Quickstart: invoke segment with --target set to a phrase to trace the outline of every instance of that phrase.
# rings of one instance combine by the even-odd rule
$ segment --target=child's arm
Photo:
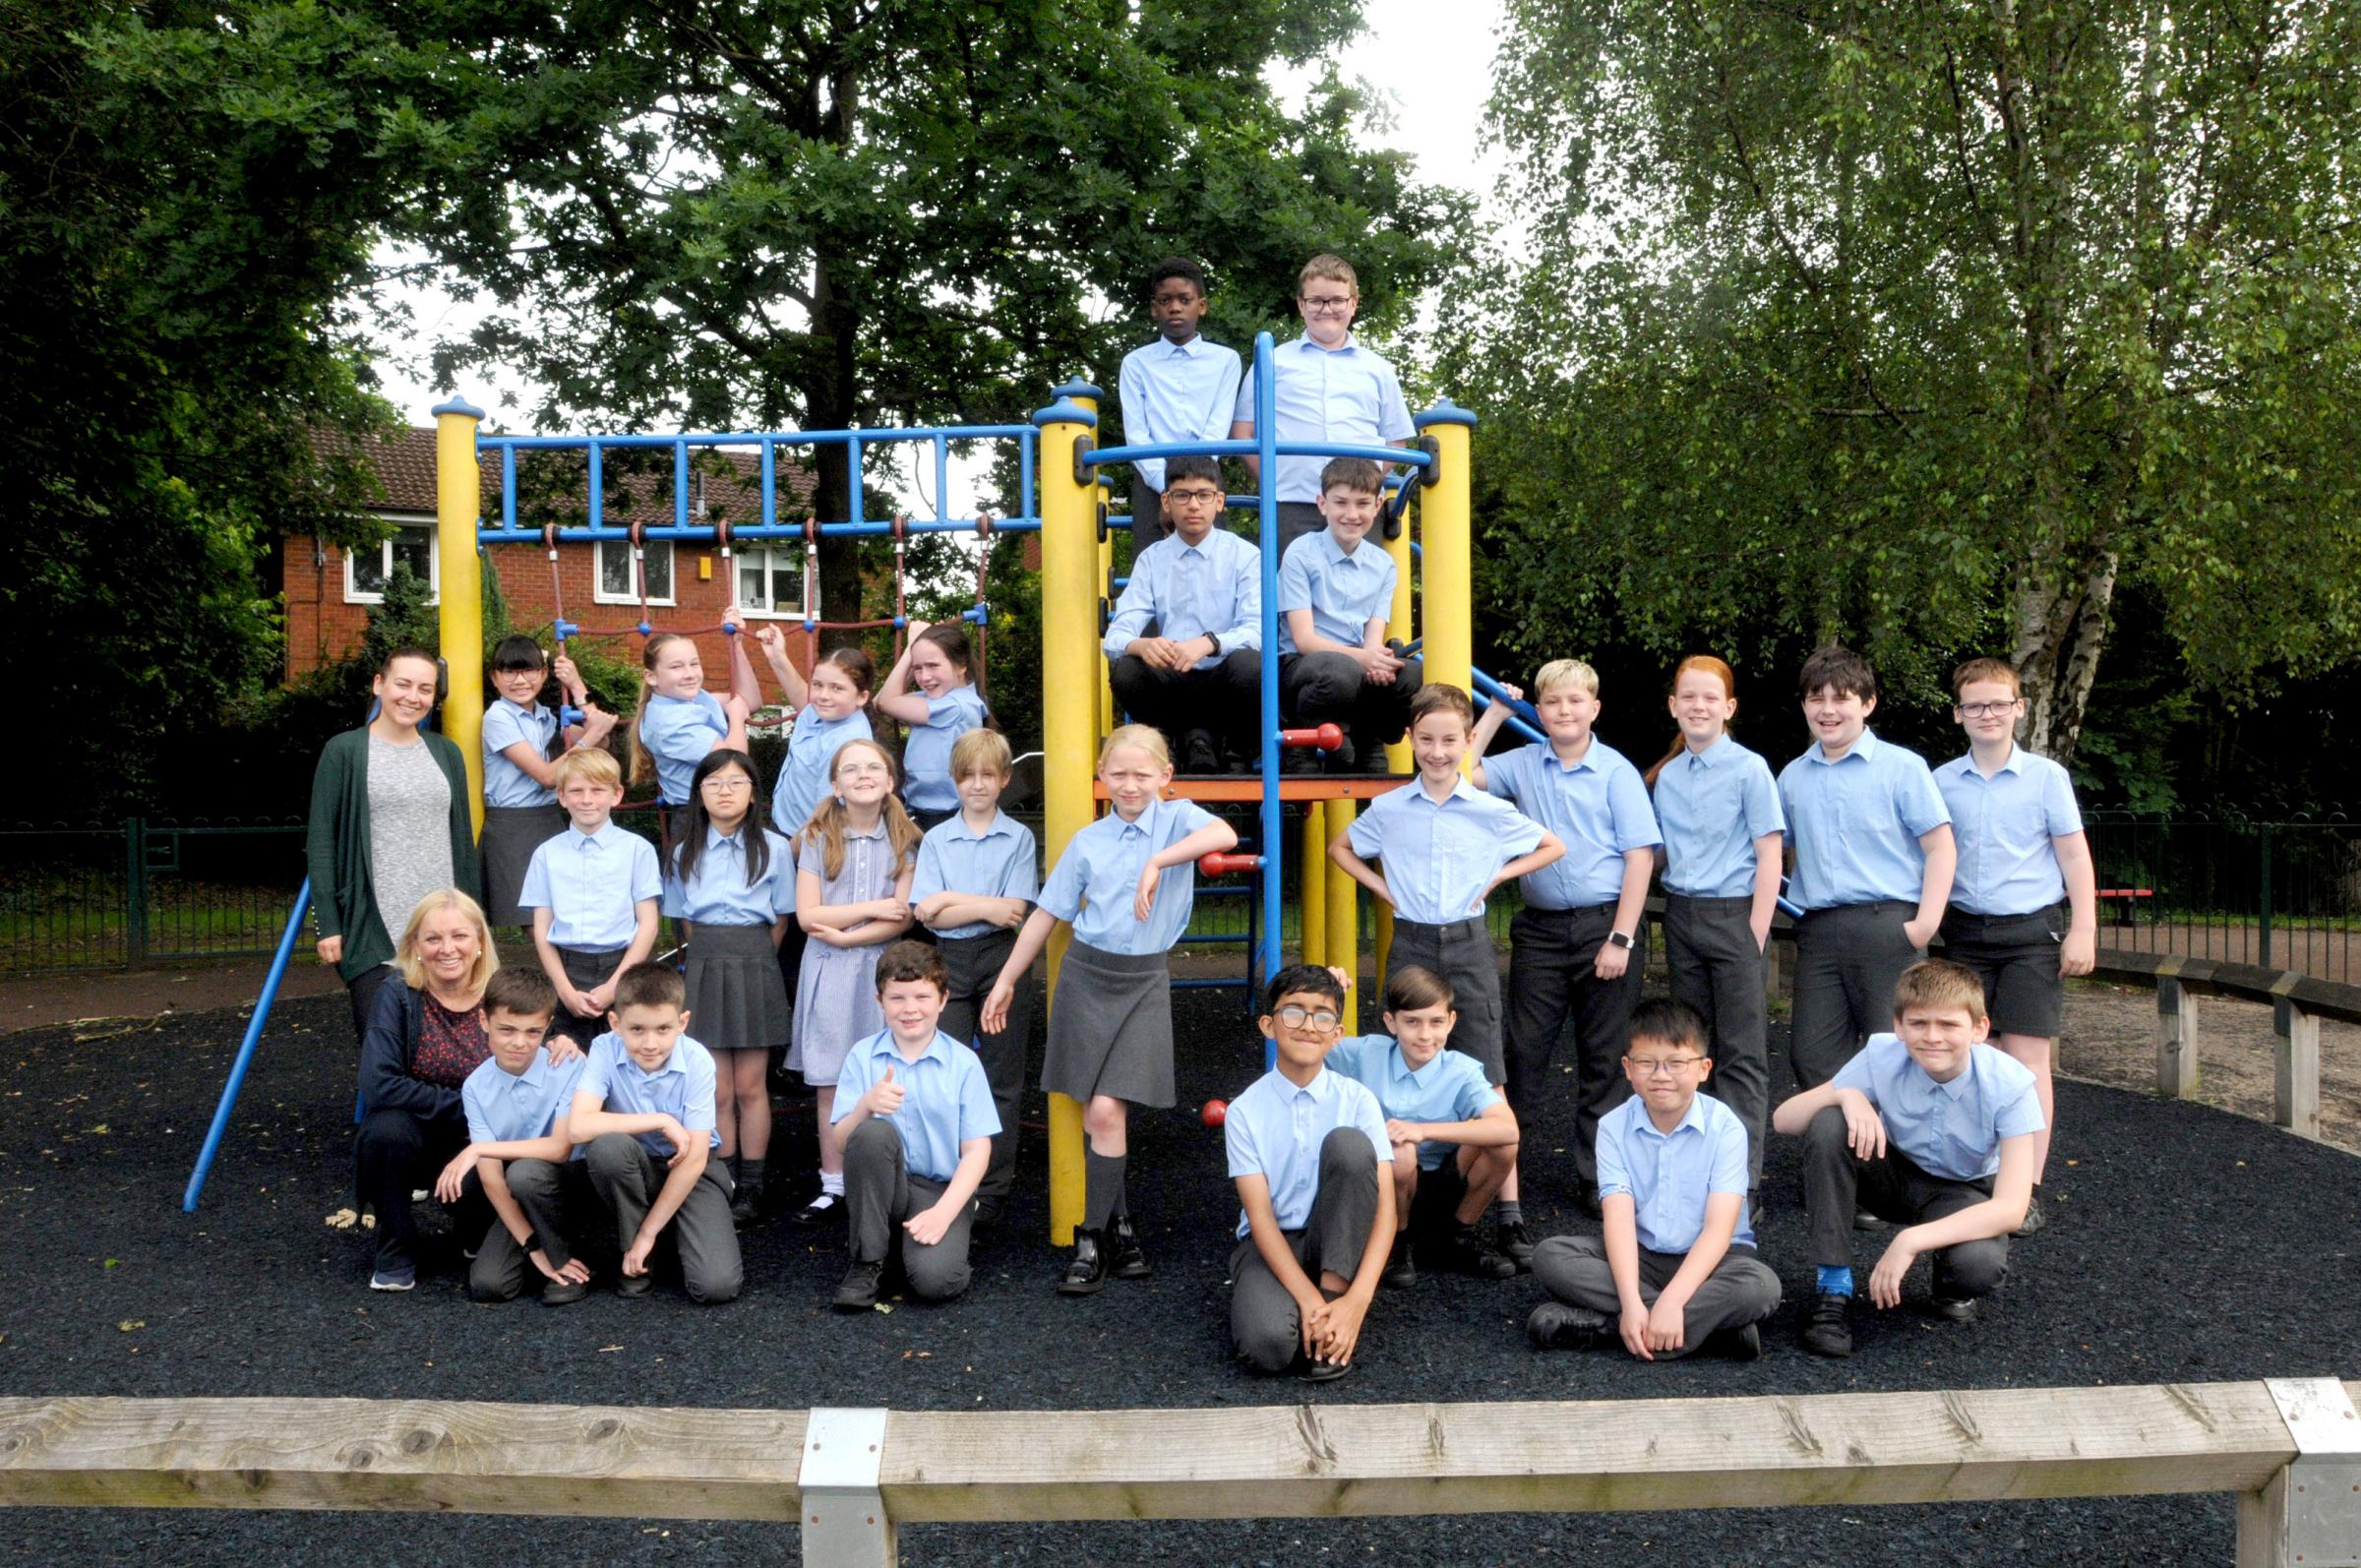
[[[1298,1305],[1302,1346],[1306,1357],[1322,1352],[1321,1323],[1330,1305],[1295,1256],[1277,1221],[1265,1174],[1253,1173],[1234,1177],[1257,1254]],[[1372,1253],[1382,1260],[1390,1246],[1390,1232],[1382,1232],[1364,1250],[1364,1261]],[[1381,1200],[1381,1216],[1390,1218],[1392,1181],[1382,1179],[1377,1183]]]
[[[938,1243],[958,1215],[972,1199],[990,1162],[992,1143],[988,1136],[961,1140],[959,1160],[952,1178],[936,1204],[904,1221],[904,1227],[914,1240],[926,1246]]]
[[[573,1142],[562,1134],[566,1118],[559,1116],[548,1135],[532,1139],[472,1141],[446,1165],[434,1184],[435,1197],[446,1203],[457,1202],[466,1172],[480,1164],[488,1170],[516,1159],[538,1159],[559,1165],[571,1158]],[[481,1171],[486,1187],[490,1191],[490,1176]],[[517,1239],[522,1239],[524,1232],[516,1231]]]
[[[1471,762],[1469,777],[1476,788],[1489,790],[1483,759],[1490,745],[1511,715],[1510,700],[1522,700],[1523,689],[1503,681],[1498,686],[1506,700],[1494,699],[1478,719],[1470,738],[1468,753]]]
[[[917,917],[930,927],[942,928],[976,924],[989,924],[1004,929],[1015,926],[1026,918],[1030,906],[1025,900],[993,895],[973,894],[944,890],[920,901],[913,907]]]
[[[1647,847],[1624,851],[1625,867],[1611,928],[1613,932],[1637,935],[1655,867],[1655,848]],[[1624,974],[1633,955],[1632,950],[1611,941],[1603,941],[1594,962],[1594,972],[1602,980],[1612,981]]]
[[[1378,686],[1390,686],[1408,661],[1388,647],[1386,639],[1389,622],[1386,616],[1373,616],[1364,625],[1361,651],[1368,656],[1361,661],[1369,681]]]
[[[658,897],[643,897],[635,902],[636,924],[634,936],[615,968],[603,982],[583,997],[593,1005],[583,1010],[594,1013],[610,1011],[621,973],[646,960],[652,950],[658,929],[660,901]]]
[[[1475,1117],[1447,1122],[1413,1122],[1389,1117],[1386,1123],[1387,1139],[1398,1147],[1406,1142],[1414,1145],[1428,1141],[1475,1147],[1503,1147],[1520,1142],[1519,1124],[1505,1100],[1496,1099]]]
[[[1702,1230],[1677,1272],[1667,1283],[1648,1316],[1648,1343],[1654,1351],[1677,1352],[1685,1346],[1685,1305],[1726,1254],[1746,1200],[1743,1193],[1723,1190],[1708,1193]]]
[[[799,710],[807,703],[809,695],[808,683],[786,654],[784,634],[779,627],[767,624],[757,630],[756,638],[774,677],[783,691],[786,707]]]
[[[536,953],[546,977],[550,980],[560,1003],[567,1012],[578,1016],[596,1016],[606,1009],[593,1006],[585,995],[575,988],[566,976],[564,964],[549,936],[555,913],[548,905],[532,906],[531,934]]]
[[[1390,907],[1395,903],[1384,877],[1358,855],[1350,843],[1351,826],[1335,834],[1329,846],[1329,860],[1374,896],[1382,900]]]
[[[1021,927],[1007,958],[988,996],[979,1016],[980,1025],[987,1034],[997,1034],[1005,1028],[1015,987],[1022,981],[1058,924],[1058,918],[1045,908],[1036,907]]]
[[[1921,895],[1916,915],[1905,927],[1912,947],[1923,948],[1938,930],[1951,891],[1957,864],[1957,846],[1951,825],[1944,821],[1918,837],[1924,856]]]
[[[1239,842],[1236,830],[1227,822],[1216,818],[1150,856],[1144,866],[1135,889],[1134,916],[1143,923],[1149,919],[1161,876],[1167,869],[1192,864],[1204,854],[1228,852]]]
[[[1640,1293],[1639,1252],[1636,1224],[1636,1202],[1629,1190],[1605,1194],[1602,1199],[1603,1238],[1619,1302],[1618,1333],[1625,1348],[1637,1358],[1653,1360],[1649,1332],[1649,1309]]]
[[[1756,837],[1753,842],[1755,858],[1755,880],[1749,918],[1749,928],[1760,949],[1767,949],[1783,877],[1782,855],[1783,833],[1771,832]]]
[[[1378,1203],[1370,1234],[1364,1243],[1359,1269],[1343,1296],[1327,1304],[1319,1323],[1319,1356],[1336,1364],[1349,1365],[1397,1230],[1395,1185],[1389,1175],[1381,1175],[1377,1182]]]
[[[1491,891],[1504,882],[1519,878],[1552,863],[1562,857],[1565,852],[1563,842],[1544,829],[1541,831],[1541,841],[1535,849],[1502,865],[1494,874],[1485,888],[1471,908],[1470,914],[1481,914]]]
[[[2070,925],[2061,949],[2060,974],[2066,978],[2090,974],[2095,962],[2095,873],[2086,833],[2079,830],[2070,834],[2053,837],[2052,844],[2064,877],[2070,908]]]
[[[691,1131],[686,1144],[677,1146],[666,1177],[624,1254],[620,1271],[629,1278],[646,1274],[651,1252],[664,1228],[670,1223],[707,1165],[707,1140],[700,1132]]]
[[[913,620],[907,626],[907,642],[872,700],[872,708],[909,726],[924,726],[931,720],[931,702],[925,694],[909,691],[909,668],[918,638],[931,623]]]
[[[579,1146],[608,1133],[635,1135],[643,1132],[657,1132],[675,1149],[675,1160],[695,1139],[677,1118],[664,1113],[614,1113],[603,1110],[603,1102],[590,1092],[577,1090],[566,1119],[570,1141]],[[702,1168],[701,1156],[697,1167]]]
[[[1786,1136],[1803,1134],[1819,1112],[1834,1107],[1843,1111],[1847,1126],[1848,1143],[1856,1157],[1869,1160],[1883,1156],[1888,1145],[1884,1125],[1873,1102],[1858,1090],[1831,1083],[1794,1095],[1776,1108],[1772,1117],[1772,1129]]]
[[[884,944],[906,935],[914,922],[914,916],[907,897],[914,869],[906,865],[896,878],[893,893],[885,898],[851,907],[870,912],[865,919],[842,932],[842,945],[851,946]]]
[[[2010,1235],[2023,1223],[2030,1198],[2035,1158],[2035,1134],[2028,1132],[2001,1139],[1999,1163],[1992,1197],[1935,1220],[1901,1230],[1871,1273],[1869,1291],[1872,1303],[1881,1309],[1900,1305],[1903,1279],[1919,1255],[1967,1242]]]

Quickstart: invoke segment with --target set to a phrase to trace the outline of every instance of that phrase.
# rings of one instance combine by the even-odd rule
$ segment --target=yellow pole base
[[[1343,968],[1353,980],[1342,1009],[1342,1030],[1348,1034],[1358,1034],[1359,954],[1358,950],[1357,882],[1330,864],[1326,877],[1325,963]],[[1349,827],[1357,812],[1353,801],[1341,798],[1325,803],[1325,827],[1329,838]]]
[[[1314,801],[1305,804],[1300,848],[1299,910],[1302,963],[1313,965],[1324,963],[1328,946],[1325,846],[1326,842],[1324,803]]]

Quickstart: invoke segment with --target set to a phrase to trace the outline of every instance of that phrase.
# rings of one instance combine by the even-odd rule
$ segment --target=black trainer
[[[1846,1357],[1852,1354],[1852,1297],[1822,1292],[1815,1296],[1811,1307],[1799,1329],[1799,1343],[1808,1353],[1829,1357]]]
[[[1223,770],[1220,752],[1211,733],[1201,729],[1192,729],[1184,735],[1181,760],[1178,771],[1183,774],[1202,775],[1220,774]]]
[[[2020,1238],[2032,1236],[2045,1229],[2046,1219],[2037,1185],[2030,1195],[2025,1217],[2013,1235]]]
[[[1511,1260],[1519,1273],[1529,1272],[1536,1244],[1522,1220],[1501,1221],[1495,1228],[1493,1244],[1497,1251]]]
[[[730,1206],[730,1215],[735,1223],[742,1226],[754,1223],[760,1217],[763,1197],[763,1180],[757,1178],[739,1181]]]
[[[1476,1277],[1497,1281],[1515,1278],[1519,1271],[1518,1263],[1506,1253],[1486,1244],[1474,1227],[1455,1224],[1441,1243],[1444,1256],[1453,1268]]]
[[[1398,1232],[1390,1249],[1387,1263],[1379,1278],[1380,1286],[1390,1289],[1408,1289],[1416,1286],[1419,1276],[1410,1232]]]
[[[1096,1294],[1103,1289],[1108,1274],[1108,1260],[1099,1232],[1084,1228],[1076,1230],[1073,1254],[1057,1288],[1059,1295],[1083,1296]]]
[[[1720,1330],[1708,1337],[1701,1351],[1732,1360],[1751,1361],[1759,1359],[1763,1354],[1758,1323],[1750,1323],[1738,1327]]]
[[[880,1260],[868,1262],[856,1261],[852,1263],[834,1293],[832,1304],[835,1309],[845,1311],[866,1311],[877,1306],[884,1266]]]
[[[1137,1237],[1128,1213],[1116,1216],[1106,1241],[1106,1273],[1113,1278],[1129,1280],[1150,1278],[1154,1272]]]
[[[1535,1307],[1529,1316],[1526,1328],[1529,1341],[1536,1350],[1592,1350],[1604,1344],[1611,1334],[1607,1319],[1603,1314],[1555,1300],[1546,1300]]]
[[[1937,1294],[1929,1299],[1929,1310],[1938,1317],[1955,1322],[1972,1322],[1979,1314],[1979,1298]]]

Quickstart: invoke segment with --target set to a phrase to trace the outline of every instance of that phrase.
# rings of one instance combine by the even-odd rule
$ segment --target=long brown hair
[[[1671,688],[1676,691],[1681,676],[1692,672],[1712,675],[1722,684],[1726,700],[1735,701],[1734,673],[1726,662],[1713,655],[1692,655],[1683,659],[1673,673]],[[1654,788],[1663,769],[1686,749],[1685,736],[1676,728],[1669,749],[1644,775],[1644,782],[1650,789]],[[1725,733],[1728,734],[1728,725],[1725,723]]]
[[[645,677],[646,672],[651,672],[662,649],[674,641],[689,640],[683,633],[666,632],[648,637],[642,651],[643,678],[639,697],[639,708],[629,731],[630,769],[629,780],[633,786],[643,784],[655,776],[654,758],[642,742],[640,732],[648,704],[654,694]]]
[[[856,739],[843,744],[830,761],[831,785],[848,753],[865,747],[885,762],[889,786],[880,811],[892,859],[888,874],[897,876],[904,866],[913,865],[922,834],[892,790],[899,780],[898,771],[888,751],[873,739]],[[799,844],[817,844],[822,852],[823,877],[830,880],[842,874],[846,852],[847,807],[833,789],[823,798],[799,836]]]

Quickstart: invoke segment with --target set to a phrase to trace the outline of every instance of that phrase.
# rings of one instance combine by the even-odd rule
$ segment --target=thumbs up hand
[[[893,1068],[889,1065],[882,1078],[871,1087],[864,1097],[869,1114],[876,1116],[890,1116],[900,1108],[906,1092],[904,1086],[895,1082]]]

